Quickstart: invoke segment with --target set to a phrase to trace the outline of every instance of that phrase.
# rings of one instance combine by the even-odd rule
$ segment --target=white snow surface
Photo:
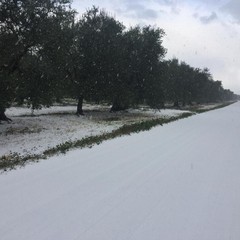
[[[151,118],[176,116],[181,114],[185,111],[167,109],[159,111],[147,110],[137,110],[131,109],[127,112],[122,113],[109,113],[109,106],[83,104],[87,115],[78,117],[74,114],[76,110],[76,106],[56,106],[49,108],[44,108],[40,110],[35,110],[33,116],[30,108],[14,107],[7,109],[6,115],[12,118],[13,122],[9,124],[5,122],[0,125],[0,156],[7,155],[13,153],[17,153],[23,156],[27,155],[40,154],[46,150],[67,141],[75,141],[88,136],[97,135],[108,132],[118,128],[124,124],[139,118]],[[106,121],[110,118],[119,118],[119,121]]]
[[[63,155],[53,157],[35,164],[28,165],[24,168],[8,172],[0,175],[0,240],[139,240],[240,240],[240,234],[240,102],[224,108],[200,114],[162,126],[156,127],[149,131],[118,138],[103,143],[90,149],[75,150]]]

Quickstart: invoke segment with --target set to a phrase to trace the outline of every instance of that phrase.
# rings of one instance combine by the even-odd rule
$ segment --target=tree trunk
[[[13,121],[5,115],[5,109],[4,108],[0,108],[0,121],[7,121],[9,123]]]
[[[83,105],[83,97],[81,96],[79,96],[78,99],[77,111],[76,114],[79,115],[84,115],[82,107]]]

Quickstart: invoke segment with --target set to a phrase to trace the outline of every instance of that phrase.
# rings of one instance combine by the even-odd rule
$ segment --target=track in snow
[[[171,123],[162,127],[156,127],[150,131],[119,138],[104,143],[91,149],[77,150],[68,153],[15,171],[0,175],[0,240],[139,240],[240,240],[240,102],[228,107],[194,116],[190,118]]]

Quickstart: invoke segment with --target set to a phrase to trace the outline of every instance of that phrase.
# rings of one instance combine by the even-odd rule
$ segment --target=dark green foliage
[[[47,106],[51,105],[54,95],[54,89],[53,85],[54,81],[54,75],[49,65],[36,55],[26,55],[21,66],[21,73],[18,78],[18,83],[17,96],[20,97],[15,100],[20,104],[26,101],[27,105],[33,109],[39,109],[42,105]]]
[[[23,73],[20,69],[22,68],[23,60],[26,55],[32,55],[37,58],[40,51],[42,51],[53,39],[57,40],[59,30],[64,24],[66,22],[73,17],[74,13],[69,8],[70,1],[66,0],[44,0],[40,1],[34,0],[3,0],[0,4],[0,79],[1,85],[0,94],[0,108],[4,109],[10,105],[16,98],[21,99],[27,97],[31,99],[33,98],[30,96],[26,96],[28,91],[24,92],[22,91],[18,92],[16,91],[22,83],[22,78],[25,77],[27,69],[29,70],[30,66],[29,64],[24,64],[28,66]],[[37,64],[31,71],[42,71],[42,66],[38,68]],[[35,80],[26,77],[25,82],[29,79],[35,85]],[[48,88],[50,84],[49,82],[46,86]],[[35,93],[38,94],[37,89],[35,89]],[[49,79],[44,79],[44,81],[49,81]],[[39,102],[34,105],[39,105],[40,101]],[[28,77],[30,75],[30,70],[28,74]],[[35,86],[31,86],[32,90]],[[26,61],[30,60],[28,57]]]
[[[214,81],[211,74],[208,69],[197,69],[190,66],[184,62],[179,62],[179,60],[175,58],[166,62],[165,68],[166,68],[166,80],[165,84],[166,94],[166,99],[174,104],[174,108],[175,107],[185,106],[186,104],[191,105],[195,103],[199,104],[227,101],[236,99],[238,97],[233,92],[229,91],[223,89],[221,81]]]
[[[121,52],[118,65],[117,77],[112,79],[111,86],[112,99],[113,105],[112,110],[121,110],[128,107],[128,106],[146,102],[150,105],[154,107],[160,102],[162,101],[161,90],[161,83],[160,62],[166,51],[162,45],[162,39],[164,35],[164,30],[157,28],[152,28],[148,26],[141,28],[139,27],[131,28],[123,34],[120,48]]]

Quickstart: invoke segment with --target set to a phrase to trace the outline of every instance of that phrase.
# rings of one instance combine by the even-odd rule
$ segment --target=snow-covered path
[[[77,150],[70,152],[64,156],[58,156],[21,169],[0,175],[0,240],[154,240],[240,240],[240,102],[225,108],[201,114],[141,133],[108,141],[91,149]]]

